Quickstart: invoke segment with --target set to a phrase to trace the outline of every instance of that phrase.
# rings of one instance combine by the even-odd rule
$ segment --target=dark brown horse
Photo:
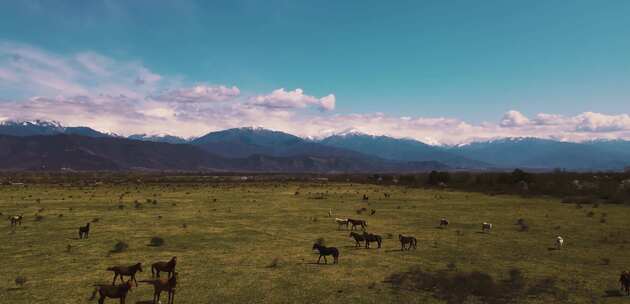
[[[99,298],[98,303],[103,304],[106,298],[116,299],[120,299],[120,304],[125,304],[125,299],[128,293],[132,288],[131,280],[127,281],[129,282],[124,282],[120,285],[95,285],[96,287],[92,295],[91,300],[95,298],[97,293],[99,294]]]
[[[356,243],[355,247],[360,247],[363,245],[360,243],[365,241],[363,234],[360,234],[355,232],[351,232],[349,236],[353,238],[355,238],[354,239]]]
[[[163,291],[168,293],[168,297],[167,304],[171,304],[174,302],[175,290],[177,283],[177,272],[174,272],[172,277],[166,279],[142,280],[139,282],[148,283],[154,287],[154,292],[153,303],[160,303],[160,296]]]
[[[114,272],[114,276],[113,280],[112,285],[115,285],[116,280],[119,275],[121,280],[124,284],[124,282],[123,276],[130,276],[129,283],[133,280],[136,284],[138,287],[138,283],[135,277],[136,273],[138,272],[142,272],[142,268],[141,263],[136,263],[136,264],[128,266],[115,266],[107,268],[108,271],[110,271]]]
[[[368,233],[364,231],[363,233],[363,237],[365,241],[365,248],[370,248],[370,242],[377,242],[378,246],[378,248],[381,248],[382,242],[382,238],[381,236],[369,233]]]
[[[360,226],[363,231],[365,231],[367,227],[367,221],[364,220],[348,219],[348,222],[351,226],[351,230],[355,230],[356,225],[357,226]]]
[[[172,273],[174,273],[177,261],[177,257],[173,257],[167,262],[157,262],[152,264],[152,269],[151,267],[152,275],[153,276],[159,277],[161,271],[162,272],[166,272],[168,273],[168,277],[171,277]]]
[[[630,272],[628,271],[623,271],[620,276],[619,282],[621,286],[621,289],[625,291],[626,293],[626,295],[630,296]]]
[[[404,236],[400,234],[399,235],[399,240],[401,244],[401,251],[404,251],[405,249],[409,250],[413,247],[414,251],[416,249],[417,245],[417,241],[415,237],[411,236]],[[408,244],[408,248],[407,246]]]
[[[325,262],[327,265],[327,261],[326,256],[331,255],[333,256],[334,260],[333,264],[337,264],[338,262],[339,255],[339,251],[337,248],[333,247],[326,247],[320,244],[316,243],[312,246],[312,250],[316,250],[317,249],[319,253],[319,257],[317,261],[317,264],[319,264],[322,257],[324,257]]]

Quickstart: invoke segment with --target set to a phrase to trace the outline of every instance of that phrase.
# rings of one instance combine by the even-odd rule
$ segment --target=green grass
[[[0,235],[0,303],[87,303],[94,284],[111,282],[112,274],[104,270],[109,266],[142,262],[145,268],[137,279],[150,278],[150,263],[177,256],[179,279],[176,303],[354,303],[439,302],[429,293],[398,289],[383,280],[391,275],[417,266],[428,272],[444,270],[452,262],[459,271],[484,271],[502,281],[511,268],[520,268],[528,279],[556,278],[558,287],[567,294],[566,303],[624,303],[628,298],[604,297],[606,290],[618,289],[617,276],[622,269],[630,268],[630,209],[620,205],[600,205],[597,209],[585,204],[581,209],[554,199],[493,196],[471,193],[350,184],[270,183],[139,185],[101,185],[93,188],[55,185],[0,186],[0,210],[5,220],[9,214],[25,213],[24,223],[13,232],[7,219]],[[327,216],[330,207],[336,217],[367,218],[370,232],[385,236],[383,249],[353,249],[354,241]],[[321,236],[328,245],[340,248],[340,265],[313,265],[318,256],[311,251],[312,243]],[[399,252],[398,233],[414,235],[418,240],[417,251]],[[151,300],[152,289],[147,285],[141,285],[129,295],[128,303]],[[78,240],[78,227],[92,221],[89,240]],[[556,235],[564,236],[566,248],[560,250],[549,250]],[[521,298],[521,303],[551,303],[553,299],[542,297]],[[117,241],[125,241],[130,247],[122,253],[110,253]],[[482,221],[493,222],[494,230],[488,234],[479,233]],[[528,232],[520,232],[516,220],[524,218],[529,226]],[[440,217],[449,217],[449,229],[437,229]],[[161,246],[149,246],[153,236],[165,239]],[[376,210],[375,216],[355,212],[363,207]],[[15,280],[19,275],[28,279],[23,286],[16,285]],[[364,192],[371,198],[368,203],[360,201]],[[324,199],[314,199],[317,193],[327,193]],[[607,213],[606,223],[600,223],[601,213]],[[392,198],[385,199],[382,192],[392,193]],[[36,213],[44,218],[35,222]],[[155,205],[146,199],[157,200]]]

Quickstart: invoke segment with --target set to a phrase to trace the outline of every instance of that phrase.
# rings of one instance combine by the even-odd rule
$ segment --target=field
[[[619,296],[617,279],[621,270],[630,268],[630,207],[612,204],[590,205],[562,204],[559,199],[519,197],[365,184],[269,181],[265,182],[238,182],[147,184],[135,183],[86,186],[29,184],[25,186],[0,186],[0,211],[3,219],[12,214],[24,213],[24,224],[12,230],[7,219],[0,229],[0,303],[88,303],[95,284],[111,282],[112,274],[104,270],[109,266],[142,262],[145,268],[137,279],[149,279],[151,262],[178,257],[178,290],[175,303],[444,303],[450,299],[390,279],[392,275],[416,268],[428,273],[449,275],[479,271],[489,275],[499,284],[507,280],[510,269],[520,269],[526,285],[543,285],[539,293],[532,288],[513,299],[520,303],[626,303],[629,298]],[[347,231],[338,231],[333,217],[362,218],[368,220],[368,231],[384,236],[383,249],[355,249]],[[319,237],[329,246],[339,247],[341,253],[339,265],[316,265],[317,255],[310,248]],[[129,294],[127,303],[150,303],[153,291],[147,284],[141,284]],[[417,236],[418,250],[400,251],[398,233]],[[77,228],[91,222],[90,239],[79,241]],[[552,250],[556,234],[565,237],[565,248]],[[495,224],[492,233],[480,233],[483,220]],[[119,240],[130,246],[122,252],[110,252]],[[437,228],[440,217],[448,217],[451,225],[446,229]],[[149,246],[152,237],[164,238],[163,246]],[[468,295],[464,302],[480,303],[483,299]],[[14,282],[18,276],[27,280],[21,285]],[[364,193],[370,197],[367,202],[360,199]],[[516,225],[518,219],[524,219],[524,225]],[[332,207],[333,219],[327,216]],[[365,207],[368,212],[356,213]]]

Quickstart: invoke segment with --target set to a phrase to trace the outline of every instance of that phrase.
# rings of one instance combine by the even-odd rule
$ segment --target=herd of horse
[[[152,279],[148,280],[136,280],[136,274],[142,271],[142,263],[138,263],[131,265],[120,265],[107,268],[106,270],[114,273],[114,277],[111,285],[105,284],[97,284],[91,298],[92,300],[99,294],[98,304],[103,304],[106,298],[119,299],[121,304],[124,304],[128,293],[132,288],[134,283],[137,288],[139,283],[146,283],[153,286],[154,290],[153,299],[153,303],[160,303],[160,297],[162,292],[166,292],[168,296],[167,304],[173,304],[177,282],[177,273],[175,269],[177,261],[177,257],[173,257],[168,261],[162,261],[151,264]],[[167,272],[167,278],[160,278],[160,272]],[[116,286],[116,278],[120,278],[121,284]],[[130,277],[126,282],[124,277]]]

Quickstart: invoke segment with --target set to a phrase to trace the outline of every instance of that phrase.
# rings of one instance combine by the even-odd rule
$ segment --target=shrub
[[[127,250],[129,247],[127,243],[123,241],[118,241],[110,252],[115,253],[119,253]]]
[[[43,216],[38,214],[37,216],[36,214],[35,221],[39,222],[43,220],[44,218]]]
[[[155,236],[156,237],[152,237],[150,241],[150,246],[157,247],[162,246],[165,242],[163,238]]]
[[[15,278],[15,284],[21,287],[27,282],[27,278],[23,276],[19,276]]]
[[[592,211],[590,211],[586,214],[587,216],[588,217],[592,217],[596,214]]]
[[[601,261],[602,265],[606,265],[604,266],[610,265],[611,261],[610,258],[602,258]]]

